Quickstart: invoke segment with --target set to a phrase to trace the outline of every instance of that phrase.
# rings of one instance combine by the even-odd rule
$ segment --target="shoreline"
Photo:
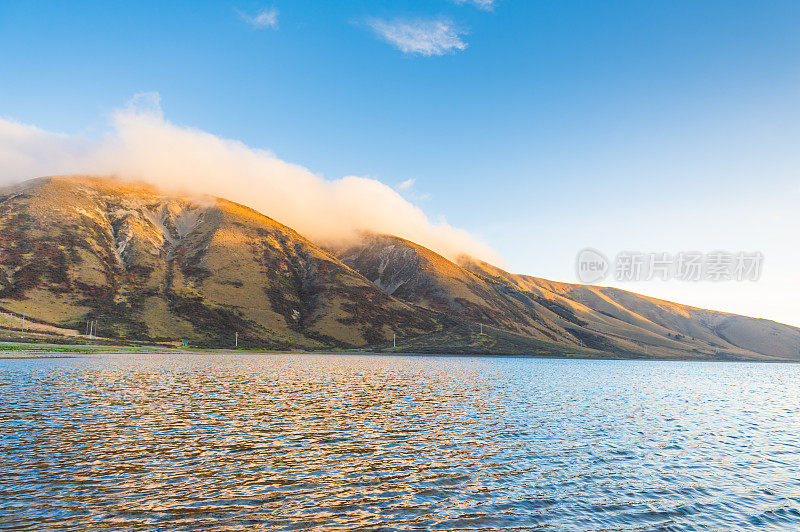
[[[577,361],[588,360],[693,362],[736,362],[759,363],[781,363],[796,364],[800,361],[777,358],[752,359],[728,357],[715,359],[696,357],[653,357],[572,353],[559,354],[553,353],[541,354],[511,353],[448,353],[365,350],[286,350],[182,347],[106,345],[58,344],[44,343],[0,342],[0,360],[78,358],[95,355],[118,355],[136,354],[167,355],[178,354],[202,356],[207,355],[351,355],[384,356],[471,358],[504,359],[530,359],[573,360]]]

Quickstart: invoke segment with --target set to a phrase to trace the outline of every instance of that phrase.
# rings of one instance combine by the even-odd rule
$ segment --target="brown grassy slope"
[[[544,340],[555,340],[554,329],[561,335],[565,332],[552,322],[552,314],[535,302],[519,299],[516,295],[501,292],[490,282],[422,246],[395,236],[366,233],[354,244],[334,251],[337,257],[379,287],[396,298],[443,313],[461,320],[482,323]]]
[[[552,351],[674,358],[745,359],[800,358],[796,343],[791,343],[799,330],[782,325],[787,335],[779,346],[763,341],[744,342],[740,337],[743,333],[730,314],[703,311],[618,290],[572,285],[512,274],[489,264],[465,258],[457,264],[417,244],[389,235],[363,234],[359,242],[334,252],[342,261],[397,298],[447,314],[464,324],[485,324],[493,331],[506,331],[513,334],[502,340],[503,351],[509,353],[516,344],[518,353]],[[448,332],[448,345],[459,344]],[[423,347],[410,344],[414,349],[429,351],[434,348]],[[473,343],[478,348],[488,342]],[[432,340],[441,335],[427,335]]]
[[[34,180],[0,192],[0,310],[26,314],[41,325],[84,332],[86,320],[98,320],[100,336],[145,341],[187,340],[202,345],[231,346],[236,331],[244,347],[328,349],[337,346],[388,346],[394,332],[409,351],[523,354],[569,354],[708,359],[800,359],[798,329],[772,322],[684,306],[616,289],[560,283],[509,273],[486,263],[465,259],[456,264],[417,244],[386,235],[366,235],[356,244],[329,254],[287,227],[248,208],[221,199],[167,194],[149,187],[90,177],[59,177]],[[486,325],[485,335],[477,335],[478,323]]]
[[[637,294],[615,288],[564,283],[528,276],[511,274],[487,263],[464,257],[458,262],[477,275],[556,301],[571,308],[576,315],[586,322],[586,327],[603,335],[623,337],[643,345],[654,346],[653,352],[662,347],[674,348],[680,346],[689,351],[713,354],[730,354],[736,356],[751,353],[783,359],[800,360],[800,329],[768,320],[752,318],[728,313],[701,309]]]
[[[219,199],[166,195],[152,188],[105,179],[82,177],[41,178],[0,192],[0,308],[19,314],[24,312],[42,322],[82,331],[87,319],[98,319],[100,335],[132,339],[182,339],[209,345],[230,345],[235,331],[240,334],[240,345],[317,348],[367,345],[390,339],[393,326],[420,334],[438,328],[436,317],[391,297],[291,229],[245,207]]]

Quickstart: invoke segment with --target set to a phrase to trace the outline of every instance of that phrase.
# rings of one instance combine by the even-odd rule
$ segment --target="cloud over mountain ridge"
[[[452,227],[444,221],[431,222],[425,213],[389,186],[375,179],[350,175],[328,181],[302,166],[284,161],[269,151],[250,147],[239,141],[223,138],[198,129],[176,125],[164,118],[157,93],[147,93],[135,96],[129,104],[113,113],[109,131],[98,140],[58,134],[0,117],[0,184],[9,184],[38,175],[72,174],[105,175],[148,182],[161,188],[195,194],[208,194],[231,199],[265,213],[323,244],[338,243],[364,231],[394,234],[413,240],[452,258],[464,253],[488,260],[498,261],[499,257],[487,246],[463,230]]]

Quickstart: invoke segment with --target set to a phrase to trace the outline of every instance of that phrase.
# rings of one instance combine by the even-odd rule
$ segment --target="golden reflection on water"
[[[800,366],[786,365],[671,363],[311,355],[163,356],[136,355],[42,361],[4,361],[0,364],[1,446],[5,473],[0,483],[3,524],[28,527],[210,529],[520,529],[542,525],[575,530],[689,529],[693,526],[788,527],[800,523],[800,483],[792,473],[800,464],[796,435],[800,420],[797,398]]]

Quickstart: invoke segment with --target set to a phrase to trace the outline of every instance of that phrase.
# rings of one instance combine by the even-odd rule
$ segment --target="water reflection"
[[[800,524],[800,456],[798,450],[800,367],[792,365],[529,360],[420,357],[273,355],[134,356],[0,361],[0,454],[4,468],[0,484],[0,515],[5,526],[37,528],[212,529],[513,529],[541,527],[562,530],[796,529]]]

